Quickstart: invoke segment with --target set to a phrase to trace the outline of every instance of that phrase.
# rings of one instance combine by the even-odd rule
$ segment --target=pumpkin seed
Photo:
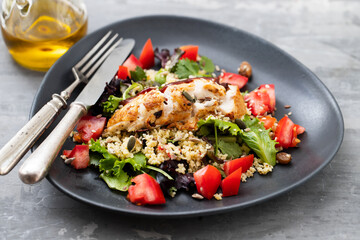
[[[235,123],[239,126],[240,129],[246,129],[247,127],[245,123],[240,119],[235,119]]]
[[[130,136],[130,137],[127,144],[127,148],[129,152],[131,152],[135,146],[136,140],[137,139],[133,136]]]
[[[184,91],[182,91],[183,96],[189,101],[194,103],[195,101],[195,100],[188,92]]]

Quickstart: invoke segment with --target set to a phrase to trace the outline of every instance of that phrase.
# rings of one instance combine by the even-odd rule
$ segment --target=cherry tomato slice
[[[241,176],[243,171],[241,167],[239,168],[224,179],[222,181],[221,185],[223,196],[224,197],[237,195],[238,193],[241,181]]]
[[[149,38],[144,45],[141,53],[139,59],[144,69],[149,69],[153,67],[155,63],[155,57],[152,43],[150,38]]]
[[[140,175],[139,175],[132,179],[131,181],[135,183],[135,185],[131,185],[128,190],[128,199],[133,203],[139,205],[152,205],[165,204],[166,200],[165,199],[162,191],[159,184],[156,181],[156,180],[149,175],[145,173]]]
[[[87,145],[76,145],[69,155],[68,154],[68,158],[75,158],[71,163],[72,166],[76,169],[83,169],[87,167],[88,167],[90,161],[89,152],[89,146]],[[70,151],[68,150],[63,150],[66,151]]]
[[[217,170],[214,166],[208,165],[199,170],[194,173],[194,177],[197,189],[198,192],[203,196],[208,199],[211,199],[216,192],[221,182],[221,175],[218,169]]]
[[[254,155],[252,154],[250,155],[236,159],[225,162],[224,167],[224,171],[227,176],[228,176],[237,170],[237,169],[242,168],[242,171],[245,172],[253,165],[254,157]]]
[[[185,52],[181,57],[180,59],[186,59],[186,58],[190,60],[195,61],[197,60],[198,50],[198,46],[194,45],[185,45],[187,46],[182,46],[179,48]]]
[[[106,123],[106,118],[104,117],[99,117],[88,115],[86,115],[80,119],[78,124],[77,126],[77,130],[80,135],[83,142],[86,143],[92,139],[97,140],[95,139],[99,138],[102,133]]]
[[[129,76],[128,73],[129,72],[127,67],[123,66],[119,66],[119,68],[117,74],[118,79],[120,79],[124,80]]]
[[[248,81],[248,78],[238,74],[226,72],[220,75],[220,83],[227,83],[229,84],[238,86],[239,88],[240,89],[246,85]]]

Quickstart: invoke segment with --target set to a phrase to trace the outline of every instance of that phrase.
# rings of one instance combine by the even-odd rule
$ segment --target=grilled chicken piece
[[[150,129],[161,126],[174,127],[181,130],[197,130],[197,121],[210,115],[216,116],[224,115],[232,119],[241,118],[246,112],[246,107],[242,96],[237,86],[229,85],[227,91],[224,86],[216,83],[213,78],[194,78],[169,84],[161,90],[151,89],[139,94],[133,98],[120,109],[117,110],[108,122],[106,132],[113,132],[121,130],[126,130],[130,132],[145,129]]]

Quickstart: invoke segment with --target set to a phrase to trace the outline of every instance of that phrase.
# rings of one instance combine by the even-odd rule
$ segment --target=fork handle
[[[69,136],[72,130],[73,130],[79,119],[87,113],[87,108],[83,103],[75,102],[70,105],[70,108],[67,113],[64,117],[50,134],[29,157],[25,161],[19,170],[19,176],[22,181],[27,184],[33,184],[41,180],[45,177],[53,162],[60,150],[65,141]]]
[[[11,171],[12,169],[32,146],[45,130],[51,124],[62,108],[66,108],[67,103],[63,97],[57,94],[54,94],[51,100],[38,111],[31,119],[0,151],[0,175],[4,175]]]

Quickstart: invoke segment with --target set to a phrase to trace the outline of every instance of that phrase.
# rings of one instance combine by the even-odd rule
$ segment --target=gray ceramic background
[[[358,239],[360,220],[360,191],[360,165],[357,151],[360,147],[358,118],[360,118],[358,94],[360,90],[358,79],[360,74],[360,53],[358,45],[360,38],[360,2],[353,0],[340,0],[266,1],[219,1],[157,0],[149,2],[144,0],[124,1],[106,0],[100,1],[86,0],[89,12],[89,32],[118,20],[145,14],[181,14],[215,21],[237,27],[253,33],[270,41],[294,56],[312,70],[321,79],[334,95],[340,105],[345,121],[345,134],[342,146],[332,162],[316,176],[303,185],[281,196],[263,204],[226,214],[201,218],[164,220],[154,220],[125,217],[89,207],[62,194],[46,181],[34,186],[23,185],[17,175],[18,166],[11,174],[0,178],[0,239],[240,239]],[[15,64],[7,53],[4,43],[0,40],[0,108],[2,113],[0,119],[0,146],[4,144],[27,120],[33,98],[39,86],[44,74],[28,71]]]

